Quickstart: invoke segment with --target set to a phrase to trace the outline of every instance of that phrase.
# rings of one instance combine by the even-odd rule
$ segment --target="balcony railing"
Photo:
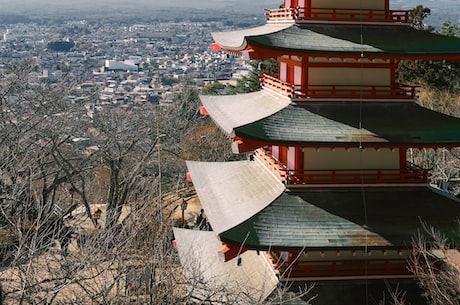
[[[288,97],[293,98],[295,94],[295,86],[287,82],[281,80],[275,77],[271,76],[267,74],[260,74],[260,79],[262,87],[264,87],[272,90],[283,95]]]
[[[305,19],[325,20],[336,21],[350,21],[373,22],[394,22],[405,23],[409,22],[409,11],[397,10],[391,10],[387,11],[383,10],[365,9],[344,9],[322,8],[314,8],[309,11],[305,9],[304,15],[309,17]],[[299,14],[302,14],[301,10],[299,10]]]
[[[294,20],[298,19],[298,9],[294,8],[281,8],[277,9],[264,9],[266,18],[267,21],[277,21]]]
[[[408,10],[391,10],[361,9],[331,8],[312,8],[310,9],[298,7],[296,8],[265,9],[265,15],[268,22],[313,20],[326,21],[342,21],[365,22],[405,23],[409,23],[411,18]]]
[[[409,99],[413,99],[416,97],[417,87],[406,85],[401,85],[399,84],[395,87],[387,86],[365,85],[354,86],[350,85],[310,85],[306,90],[306,94],[301,94],[309,97],[324,98],[332,97],[343,98],[356,98],[360,97],[373,98],[386,98]]]
[[[377,184],[400,183],[418,183],[422,184],[427,183],[428,179],[429,170],[421,168],[409,162],[408,161],[404,170],[396,169],[340,169],[334,170],[330,169],[318,170],[289,169],[282,163],[272,157],[270,151],[262,148],[255,151],[255,156],[282,182],[287,185],[303,185],[326,184]]]
[[[302,262],[295,264],[288,270],[288,274],[292,277],[315,276],[315,277],[328,276],[338,276],[391,275],[407,275],[411,274],[408,268],[407,259],[371,259],[367,260],[347,260],[325,261],[312,261]],[[286,272],[283,269],[282,274]]]
[[[258,160],[259,160],[264,164],[266,168],[270,170],[278,179],[284,183],[287,181],[287,167],[282,163],[272,157],[265,149],[262,148],[260,149],[255,150],[254,154]]]
[[[299,99],[306,98],[354,98],[383,99],[414,99],[417,95],[417,87],[415,86],[405,85],[399,84],[393,87],[389,86],[363,85],[312,85],[304,86],[291,84],[288,82],[279,80],[278,78],[269,75],[263,74],[260,77],[262,87],[272,90],[287,97]]]
[[[286,184],[325,184],[329,183],[338,184],[358,184],[362,183],[367,184],[396,183],[427,183],[428,174],[428,170],[423,169],[412,166],[407,166],[406,171],[402,171],[399,169],[352,169],[330,170],[287,170]]]

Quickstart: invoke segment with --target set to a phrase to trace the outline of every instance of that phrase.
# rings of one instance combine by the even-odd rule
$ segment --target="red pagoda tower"
[[[187,162],[189,172],[214,233],[180,229],[174,229],[180,252],[203,234],[220,243],[212,242],[214,251],[197,254],[197,260],[220,258],[221,265],[230,264],[235,268],[244,268],[247,253],[258,253],[260,264],[270,267],[271,277],[282,283],[317,282],[319,304],[367,304],[369,291],[386,281],[402,284],[414,280],[409,268],[412,238],[427,225],[434,226],[454,242],[458,241],[459,200],[428,184],[429,170],[407,161],[408,149],[437,148],[453,149],[460,146],[460,119],[423,108],[416,103],[417,93],[416,87],[396,82],[396,70],[402,60],[460,60],[460,40],[415,29],[411,26],[411,12],[390,10],[389,0],[351,1],[327,0],[285,0],[283,8],[266,11],[267,25],[240,31],[212,33],[215,43],[210,48],[253,59],[277,58],[279,75],[260,75],[262,90],[254,93],[225,96],[201,96],[204,109],[231,139],[234,153],[252,152],[250,160],[224,163]],[[330,291],[343,298],[331,297]],[[375,298],[382,297],[377,288]]]

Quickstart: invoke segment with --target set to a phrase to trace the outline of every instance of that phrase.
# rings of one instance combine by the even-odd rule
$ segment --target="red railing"
[[[283,164],[282,163],[275,159],[263,149],[258,149],[254,151],[254,155],[266,166],[266,168],[270,170],[280,181],[285,182],[287,178],[287,167]]]
[[[261,74],[260,79],[262,87],[270,89],[285,96],[292,98],[358,98],[381,99],[414,99],[417,95],[417,88],[419,87],[399,84],[393,87],[389,86],[365,85],[307,85],[309,86],[294,85],[288,82],[280,80],[276,77],[265,74]]]
[[[407,275],[411,274],[408,268],[408,264],[406,259],[374,259],[370,260],[351,260],[329,261],[302,261],[294,264],[290,270],[280,270],[282,275],[285,272],[286,276],[295,277],[302,277],[307,276],[311,277],[330,276],[348,276],[381,275]]]
[[[267,22],[268,21],[278,21],[293,20],[298,19],[298,15],[297,11],[299,11],[295,8],[281,8],[277,9],[264,9]]]
[[[267,74],[260,74],[260,79],[262,87],[265,87],[272,90],[285,96],[292,97],[290,98],[294,97],[295,91],[295,86],[287,82],[281,80],[273,76],[271,76]]]
[[[357,184],[364,183],[368,184],[381,183],[426,183],[428,178],[428,170],[423,169],[407,165],[404,172],[398,169],[352,169],[330,170],[287,170],[286,180],[285,184],[326,184],[330,183],[335,184]]]
[[[294,21],[309,20],[336,21],[374,22],[386,22],[391,23],[395,22],[400,23],[410,23],[410,16],[409,11],[403,10],[392,10],[362,9],[330,8],[304,8],[298,7],[296,8],[265,9],[265,14],[267,21],[287,21],[296,20]]]
[[[311,85],[307,87],[306,94],[308,97],[327,98],[327,97],[348,98],[366,97],[367,98],[386,98],[409,99],[415,99],[417,92],[417,87],[414,86],[397,84],[395,87],[387,86],[365,85],[354,86],[348,85]]]
[[[287,185],[303,185],[326,184],[377,184],[400,183],[418,183],[422,184],[427,183],[428,179],[429,170],[421,168],[407,161],[405,170],[395,169],[342,169],[334,170],[330,169],[318,170],[289,169],[281,162],[273,158],[268,150],[261,148],[255,151],[255,156],[283,183]]]
[[[409,22],[409,11],[397,10],[391,10],[387,11],[383,10],[367,9],[346,9],[324,8],[313,8],[309,11],[305,9],[304,15],[309,17],[307,19],[321,20],[340,21],[350,21],[373,22],[394,22],[405,23]],[[302,14],[301,9],[299,13]]]

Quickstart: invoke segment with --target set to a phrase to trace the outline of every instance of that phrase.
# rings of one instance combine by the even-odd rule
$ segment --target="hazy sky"
[[[138,4],[154,6],[162,6],[170,3],[192,6],[196,3],[204,2],[199,0],[138,0],[134,1],[124,0],[0,0],[0,5],[12,5],[25,8],[29,5],[70,5],[73,7],[80,7],[86,4],[98,5],[99,4],[113,4],[128,3],[131,5],[136,5]],[[412,6],[415,4],[421,4],[426,6],[449,3],[455,3],[459,0],[390,0],[392,6],[398,5],[403,6]],[[211,5],[213,4],[232,3],[244,4],[253,3],[257,3],[263,6],[272,6],[281,4],[284,0],[255,0],[251,1],[245,0],[208,0],[207,3]]]
[[[241,6],[248,5],[252,6],[256,5],[264,7],[271,7],[279,5],[283,0],[257,0],[253,1],[241,0],[138,0],[134,1],[126,0],[0,0],[0,4],[1,10],[6,7],[13,7],[18,10],[22,9],[27,11],[31,7],[43,6],[58,7],[70,7],[78,9],[84,9],[88,6],[93,6],[93,7],[110,5],[123,7],[132,6],[159,7],[178,6],[191,7],[204,5],[208,7],[217,6],[217,7],[230,4],[236,4]]]
[[[233,8],[240,8],[247,11],[249,10],[263,14],[263,8],[274,8],[279,6],[284,0],[137,0],[133,1],[127,0],[0,0],[0,14],[10,13],[43,15],[48,14],[61,13],[70,14],[79,12],[88,13],[102,13],[108,10],[123,12],[134,9],[139,12],[148,12],[155,9],[167,7],[179,7],[208,9],[213,8],[221,9],[230,6]],[[439,19],[457,21],[460,10],[460,0],[390,0],[392,9],[409,9],[415,7],[418,3],[431,8],[433,17]],[[446,18],[440,17],[446,15]]]
[[[152,10],[171,7],[171,8],[180,7],[188,8],[209,9],[213,8],[222,9],[229,7],[246,9],[247,12],[259,12],[263,15],[263,8],[270,8],[279,6],[282,0],[254,0],[250,1],[246,0],[137,0],[133,1],[129,0],[0,0],[0,14],[18,14],[40,16],[52,15],[73,14],[77,15],[78,13],[89,14],[114,13],[120,13],[135,12],[141,14],[148,14]]]

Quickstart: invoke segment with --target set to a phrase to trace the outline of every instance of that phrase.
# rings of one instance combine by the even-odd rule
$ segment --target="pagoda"
[[[391,10],[389,0],[285,0],[281,8],[265,10],[267,22],[263,26],[238,31],[213,33],[211,49],[241,56],[247,60],[276,58],[278,65],[278,75],[260,75],[262,90],[252,93],[224,96],[201,96],[202,108],[231,139],[233,153],[250,153],[249,160],[229,162],[187,162],[190,177],[213,229],[213,233],[179,229],[175,230],[178,247],[189,242],[200,233],[220,242],[209,254],[237,268],[245,265],[244,253],[256,252],[280,283],[317,283],[326,304],[367,304],[369,295],[361,290],[362,297],[331,301],[326,287],[334,287],[336,293],[352,291],[351,286],[365,285],[367,289],[385,281],[401,284],[410,283],[414,277],[409,266],[413,238],[427,226],[434,226],[454,243],[458,243],[459,200],[429,183],[430,170],[408,161],[408,152],[413,149],[438,148],[450,149],[460,147],[460,119],[427,109],[417,104],[417,87],[397,82],[396,72],[401,61],[447,60],[460,62],[460,39],[414,29],[412,25],[413,17],[410,11]]]

